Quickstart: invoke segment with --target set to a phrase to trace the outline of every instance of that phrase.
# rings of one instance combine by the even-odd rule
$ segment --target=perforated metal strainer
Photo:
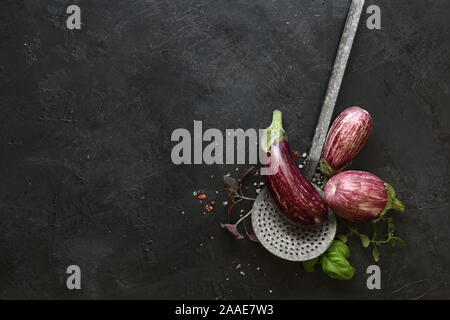
[[[292,261],[306,261],[319,256],[327,250],[334,238],[336,231],[336,220],[334,214],[329,210],[328,215],[328,219],[323,223],[319,225],[310,227],[298,227],[290,224],[283,219],[280,214],[279,209],[266,188],[259,194],[253,206],[252,218],[252,225],[256,236],[262,245],[271,253],[281,258]]]

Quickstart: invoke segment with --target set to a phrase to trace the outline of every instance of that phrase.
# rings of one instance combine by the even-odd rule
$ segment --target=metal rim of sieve
[[[334,239],[336,232],[336,217],[332,211],[328,208],[328,219],[321,224],[316,226],[300,227],[295,226],[287,222],[280,214],[280,210],[271,196],[267,188],[263,188],[257,197],[254,203],[251,217],[253,229],[256,236],[262,245],[270,252],[276,256],[289,261],[305,261],[310,260],[319,256],[326,251]]]

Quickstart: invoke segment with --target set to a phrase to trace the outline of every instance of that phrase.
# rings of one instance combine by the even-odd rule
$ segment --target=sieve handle
[[[316,128],[311,148],[307,160],[306,167],[303,174],[310,180],[312,179],[320,159],[323,147],[333,113],[339,91],[345,71],[353,42],[358,26],[364,4],[364,0],[352,0],[347,17],[345,25],[329,82],[319,118]]]

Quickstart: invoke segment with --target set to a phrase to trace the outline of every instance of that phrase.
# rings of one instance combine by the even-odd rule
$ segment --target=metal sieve
[[[262,245],[271,253],[283,259],[294,261],[306,261],[319,256],[326,251],[335,237],[336,229],[336,218],[330,209],[328,212],[328,219],[320,225],[308,227],[298,227],[289,223],[282,218],[278,207],[272,198],[266,187],[259,194],[254,203],[251,219],[253,228],[256,236]]]

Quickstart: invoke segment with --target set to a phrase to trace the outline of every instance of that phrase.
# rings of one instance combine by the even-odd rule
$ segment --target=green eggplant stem
[[[287,134],[283,128],[282,121],[282,112],[276,108],[273,113],[272,121],[270,125],[264,132],[261,143],[262,147],[265,152],[269,152],[270,146],[275,143],[283,141],[287,139]]]
[[[351,162],[341,168],[337,170],[335,170],[332,168],[331,167],[326,160],[322,159],[321,158],[320,165],[320,169],[321,171],[324,175],[326,179],[326,181],[328,181],[330,177],[345,170],[351,163]]]

